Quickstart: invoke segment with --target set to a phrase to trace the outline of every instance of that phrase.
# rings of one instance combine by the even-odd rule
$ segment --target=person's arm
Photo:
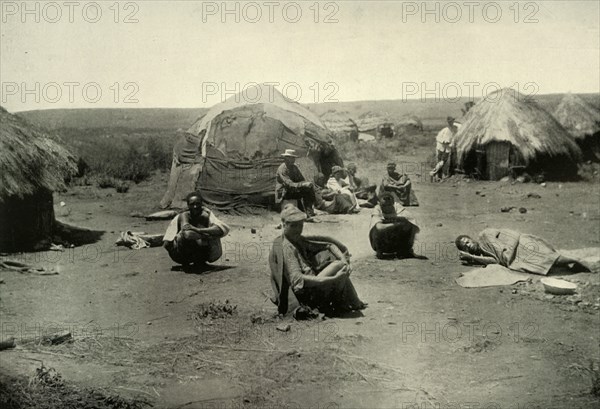
[[[212,211],[209,211],[209,227],[206,231],[212,236],[223,237],[229,233],[230,229],[228,225],[220,220]]]
[[[294,292],[300,291],[304,288],[318,287],[322,287],[333,283],[340,279],[339,274],[335,276],[320,276],[305,274],[304,273],[298,259],[299,256],[292,246],[284,244],[283,249],[283,255],[285,266],[285,270],[288,275],[288,279],[290,283],[290,286]]]
[[[492,264],[498,264],[498,262],[494,257],[486,256],[478,256],[465,252],[459,250],[459,254],[460,254],[459,258],[464,261],[475,264],[487,265]]]
[[[185,230],[193,231],[203,236],[220,237],[224,236],[226,234],[225,229],[223,229],[218,225],[225,225],[221,222],[209,211],[209,227],[203,228],[196,227],[192,225],[187,213],[182,214],[182,218],[180,222],[182,227],[180,229]],[[215,218],[218,221],[215,224]]]
[[[292,180],[289,175],[289,170],[287,166],[283,166],[278,170],[277,175],[277,177],[281,184],[282,184],[286,187],[293,188],[298,188],[302,186],[306,185],[307,182],[304,181],[304,177],[303,176],[301,177],[302,181],[296,182],[292,181]]]
[[[336,244],[332,243],[327,243],[326,246],[326,250],[327,249],[340,261],[347,265],[349,265],[350,261],[348,255],[349,254],[344,253]]]

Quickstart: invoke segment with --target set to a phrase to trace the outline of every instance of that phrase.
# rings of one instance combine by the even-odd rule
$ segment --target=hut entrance
[[[486,177],[490,180],[498,180],[510,174],[510,158],[511,144],[507,142],[492,142],[487,144],[485,148],[486,155],[487,172]]]

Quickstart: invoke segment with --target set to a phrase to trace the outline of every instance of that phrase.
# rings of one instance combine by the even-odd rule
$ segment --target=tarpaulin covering
[[[200,190],[208,203],[222,210],[227,210],[247,205],[269,204],[274,196],[276,170],[282,162],[281,153],[286,149],[294,149],[299,157],[297,163],[307,180],[311,181],[318,172],[328,174],[332,163],[343,165],[333,145],[328,131],[317,116],[301,105],[286,98],[272,87],[261,84],[253,94],[249,90],[246,95],[236,95],[212,108],[191,127],[175,146],[172,170],[169,186],[160,204],[164,207],[184,207],[183,199],[191,190]],[[260,93],[262,97],[249,100]]]

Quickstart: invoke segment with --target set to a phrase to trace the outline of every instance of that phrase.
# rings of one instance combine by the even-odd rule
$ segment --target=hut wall
[[[485,149],[486,153],[487,173],[486,177],[490,180],[498,180],[510,174],[509,163],[509,158],[511,145],[507,142],[491,142],[486,145]]]
[[[52,192],[45,190],[40,190],[34,194],[26,196],[22,199],[14,197],[9,197],[0,203],[0,251],[9,252],[32,250],[36,248],[36,245],[45,240],[51,240],[55,221],[53,205]]]

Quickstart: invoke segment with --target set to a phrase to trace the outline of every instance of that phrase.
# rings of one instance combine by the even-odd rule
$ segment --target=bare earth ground
[[[567,278],[580,284],[581,301],[545,294],[538,279],[512,286],[464,290],[453,281],[469,268],[459,262],[452,242],[459,233],[475,234],[486,227],[506,227],[542,236],[559,248],[600,247],[599,186],[588,183],[521,184],[453,181],[430,183],[424,169],[411,176],[421,207],[407,209],[422,227],[415,250],[429,260],[376,260],[368,244],[369,210],[350,216],[321,216],[322,223],[306,225],[306,233],[329,234],[347,243],[353,255],[354,269],[352,277],[362,299],[370,304],[362,314],[315,322],[290,322],[289,332],[276,331],[275,308],[267,298],[271,291],[267,261],[269,244],[278,234],[278,215],[243,217],[222,216],[233,228],[224,242],[225,256],[208,272],[193,274],[177,271],[162,247],[134,251],[113,247],[121,230],[163,233],[167,222],[148,222],[128,216],[133,211],[148,212],[155,209],[165,189],[167,176],[163,174],[124,193],[80,186],[56,197],[54,202],[66,201],[67,207],[56,207],[62,221],[106,232],[100,243],[63,252],[28,254],[22,257],[59,270],[59,276],[36,276],[3,271],[1,288],[2,340],[14,336],[18,342],[62,327],[74,334],[74,343],[52,346],[22,343],[17,349],[0,352],[3,374],[30,376],[42,361],[73,384],[93,387],[124,396],[142,396],[160,408],[233,407],[386,408],[480,407],[485,408],[597,408],[600,402],[591,393],[590,361],[598,365],[600,281],[597,274],[577,274]],[[233,314],[213,319],[199,316],[200,304],[225,301],[237,306]],[[373,182],[386,165],[377,162],[363,170]],[[502,206],[526,207],[528,213],[500,213]],[[526,197],[529,192],[539,194],[541,199]],[[415,160],[401,156],[397,162]]]

